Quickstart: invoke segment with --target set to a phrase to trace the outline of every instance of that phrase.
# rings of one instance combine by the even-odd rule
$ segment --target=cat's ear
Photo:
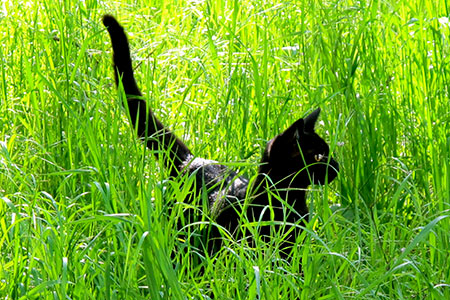
[[[296,121],[288,128],[284,131],[268,142],[266,149],[266,154],[269,159],[275,161],[273,160],[285,159],[286,155],[292,155],[291,152],[294,146],[298,150],[297,148],[298,142],[304,134],[305,132],[304,128],[305,124],[303,118]]]
[[[291,126],[284,131],[273,139],[273,144],[277,146],[276,148],[280,147],[281,148],[289,149],[291,145],[297,144],[297,142],[301,137],[304,133],[304,119],[298,119],[298,120],[294,122]]]
[[[303,119],[298,119],[298,120],[294,122],[291,126],[282,133],[282,134],[286,140],[287,139],[290,141],[294,141],[299,140],[300,136],[302,136],[305,131],[304,126],[305,128],[305,120]]]
[[[321,110],[322,109],[318,108],[304,118],[299,119],[296,121],[287,129],[280,135],[286,141],[292,141],[297,140],[305,133],[309,133],[314,132],[314,128],[317,120],[319,116]]]
[[[268,142],[266,149],[266,155],[272,160],[284,159],[286,154],[290,156],[289,151],[291,151],[293,145],[297,145],[297,143],[301,138],[304,133],[304,119],[299,119],[294,122],[291,126]]]
[[[318,108],[304,118],[304,132],[314,132],[314,130],[315,124],[317,120],[321,110],[322,109]]]

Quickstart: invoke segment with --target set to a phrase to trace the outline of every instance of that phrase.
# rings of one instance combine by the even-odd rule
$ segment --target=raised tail
[[[111,40],[113,51],[113,59],[116,85],[117,87],[121,81],[127,98],[127,102],[130,115],[133,124],[137,129],[139,136],[145,138],[147,147],[153,150],[161,150],[164,160],[169,168],[172,176],[178,175],[184,163],[191,157],[191,153],[185,144],[181,141],[156,118],[151,110],[146,107],[146,102],[142,98],[142,94],[139,89],[135,80],[132,65],[128,40],[123,28],[112,15],[104,15],[103,22],[109,33]]]

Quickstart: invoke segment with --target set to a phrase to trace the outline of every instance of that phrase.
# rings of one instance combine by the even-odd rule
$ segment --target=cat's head
[[[290,185],[298,187],[305,187],[312,183],[317,184],[324,184],[325,181],[330,182],[336,177],[339,170],[339,164],[330,156],[328,144],[314,131],[316,122],[320,113],[320,107],[307,116],[296,121],[286,130],[274,138],[267,144],[263,158],[260,171],[268,175],[272,180],[277,181],[285,179],[290,181]]]

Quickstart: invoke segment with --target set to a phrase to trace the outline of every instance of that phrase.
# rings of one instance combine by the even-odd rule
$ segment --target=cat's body
[[[139,136],[145,138],[147,147],[154,150],[156,155],[162,153],[164,162],[173,178],[187,173],[195,176],[196,190],[206,190],[209,202],[209,213],[216,223],[236,236],[240,236],[239,226],[244,206],[243,199],[251,199],[244,212],[250,221],[270,221],[296,224],[309,217],[305,197],[305,191],[310,184],[330,182],[337,176],[338,164],[333,158],[329,157],[329,147],[313,130],[321,109],[317,109],[305,118],[298,120],[286,130],[268,142],[254,183],[250,185],[248,180],[228,168],[213,161],[195,157],[185,144],[181,141],[156,118],[145,102],[134,78],[128,41],[123,29],[114,17],[106,15],[103,19],[111,38],[114,53],[113,57],[116,83],[122,83],[127,99],[127,104],[132,122],[136,128]],[[285,239],[285,243],[281,248],[292,246],[299,231],[293,230]],[[270,235],[270,226],[261,226],[259,232],[266,237]],[[218,231],[213,231],[210,238],[218,238]]]

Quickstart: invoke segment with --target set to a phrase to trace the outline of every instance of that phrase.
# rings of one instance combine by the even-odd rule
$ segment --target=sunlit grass
[[[31,1],[18,5],[11,1],[1,1],[0,16],[0,298],[13,299],[184,299],[413,299],[450,299],[450,211],[449,66],[449,20],[445,1],[354,2],[350,1],[298,1],[278,3],[267,1],[156,1],[104,2],[56,1]],[[185,243],[177,225],[189,187],[189,177],[171,181],[148,150],[136,139],[113,83],[110,41],[99,19],[106,12],[117,16],[129,34],[138,81],[156,114],[187,143],[197,155],[233,165],[251,178],[265,143],[296,119],[321,106],[319,132],[325,136],[342,168],[339,177],[330,186],[312,188],[308,195],[312,218],[298,240],[300,245],[289,262],[281,259],[277,250],[277,235],[267,246],[261,242],[255,250],[238,241],[229,240],[215,257],[202,256],[201,245]],[[184,227],[185,232],[195,233],[200,225]]]

